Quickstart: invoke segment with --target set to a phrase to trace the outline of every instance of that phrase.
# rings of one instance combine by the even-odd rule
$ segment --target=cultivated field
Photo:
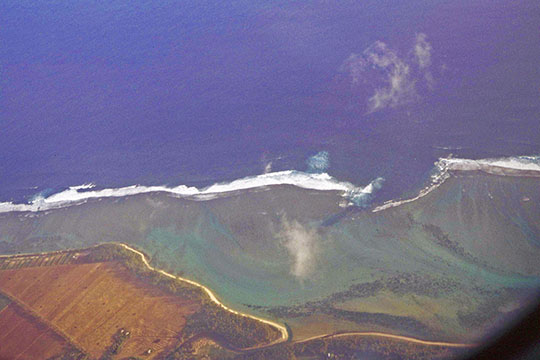
[[[39,266],[39,261],[44,261],[45,257],[31,259],[36,264],[32,267],[20,267],[21,259],[11,263],[7,270],[0,271],[0,290],[29,308],[36,314],[93,358],[99,358],[113,343],[113,337],[123,329],[125,333],[130,332],[115,357],[143,356],[150,359],[178,345],[179,337],[188,317],[201,307],[196,302],[166,293],[158,287],[141,282],[135,275],[118,262],[107,262],[55,265],[50,263],[51,259],[45,262],[48,266]],[[55,255],[55,264],[73,262],[73,253]],[[5,338],[11,339],[11,335],[2,332]],[[51,351],[61,345],[51,345]],[[30,339],[35,337],[26,335],[22,338]],[[0,347],[4,343],[0,334]],[[38,344],[46,344],[40,340]],[[150,355],[145,353],[151,349]],[[3,311],[9,310],[10,306]]]
[[[46,266],[69,264],[79,262],[82,257],[86,256],[89,252],[65,251],[58,251],[56,252],[52,252],[45,255],[38,254],[30,255],[0,256],[0,270],[16,269],[29,267]]]
[[[52,330],[45,324],[27,312],[17,304],[13,302],[0,310],[0,359],[44,359],[67,352],[72,348],[66,340]]]

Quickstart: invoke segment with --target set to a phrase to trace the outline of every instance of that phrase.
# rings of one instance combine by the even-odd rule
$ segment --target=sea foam
[[[505,176],[523,176],[540,177],[540,156],[520,156],[515,157],[492,159],[481,159],[477,160],[456,158],[441,158],[435,164],[436,171],[434,172],[428,185],[419,191],[418,195],[412,198],[397,200],[390,200],[379,206],[375,207],[372,211],[377,212],[390,208],[414,201],[428,194],[441,185],[445,180],[449,178],[451,172],[462,172],[479,171],[494,175]]]
[[[374,194],[382,185],[384,178],[377,178],[365,187],[357,186],[349,182],[340,181],[326,173],[311,173],[292,170],[273,172],[247,177],[229,182],[218,183],[201,189],[192,186],[180,185],[175,187],[134,185],[120,188],[96,189],[94,184],[86,184],[70,187],[63,191],[47,196],[40,195],[36,196],[28,203],[20,203],[4,202],[0,203],[0,213],[28,211],[32,212],[49,210],[83,203],[90,199],[131,196],[139,194],[161,192],[169,193],[175,196],[201,201],[211,200],[218,196],[229,194],[239,191],[278,185],[291,185],[301,188],[322,191],[339,191],[343,197],[349,200],[349,204],[361,207],[366,207],[370,204]],[[372,209],[376,212],[416,200],[426,195],[438,187],[449,177],[451,172],[474,171],[482,171],[490,174],[512,176],[540,176],[540,157],[534,156],[523,156],[510,158],[473,160],[453,158],[441,158],[435,163],[436,169],[428,185],[419,192],[417,196],[409,199],[391,200]]]
[[[352,200],[361,196],[374,193],[379,187],[380,178],[365,187],[359,187],[348,182],[340,181],[325,173],[309,173],[291,170],[274,172],[244,178],[225,183],[217,183],[208,187],[200,189],[184,185],[174,187],[160,186],[148,186],[136,185],[118,188],[92,190],[96,185],[88,184],[70,187],[65,190],[46,197],[40,196],[36,197],[30,202],[26,204],[18,204],[10,202],[0,203],[0,212],[25,211],[43,211],[83,203],[90,199],[128,196],[147,193],[164,192],[180,197],[190,198],[195,200],[204,201],[212,199],[222,194],[227,194],[239,191],[277,185],[292,185],[300,188],[324,191],[336,191],[341,192],[343,196]]]
[[[448,170],[459,171],[482,171],[502,175],[514,175],[519,176],[534,175],[532,176],[540,175],[540,158],[536,156],[522,156],[520,157],[494,159],[484,159],[476,160],[453,158],[440,159],[440,162],[444,162],[447,166]]]

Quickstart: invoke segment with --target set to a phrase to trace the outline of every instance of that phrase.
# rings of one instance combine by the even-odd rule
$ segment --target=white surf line
[[[72,186],[67,189],[46,197],[39,195],[27,203],[0,202],[0,213],[17,212],[41,212],[86,203],[89,199],[117,198],[140,194],[163,192],[178,197],[199,201],[211,200],[216,197],[240,191],[277,185],[291,185],[300,188],[323,191],[336,191],[341,192],[342,196],[351,200],[360,200],[367,195],[372,195],[380,186],[380,177],[364,187],[355,185],[349,182],[339,180],[326,173],[310,173],[293,170],[285,170],[246,177],[228,182],[221,182],[201,189],[184,185],[180,185],[173,187],[136,185],[119,188],[93,189],[95,184],[88,184],[77,186]],[[471,171],[478,170],[497,175],[522,176],[540,176],[540,156],[522,156],[510,158],[473,160],[452,158],[441,158],[435,164],[441,171],[433,178],[444,177],[448,171]],[[444,178],[423,190],[416,198],[407,200],[389,201],[373,210],[378,211],[412,201],[427,194],[443,182]]]
[[[478,161],[459,159],[448,159],[448,170],[456,172],[479,171],[485,173],[498,176],[523,177],[532,177],[536,178],[540,177],[540,165],[534,164],[533,163],[525,164],[521,163],[516,160],[502,161],[496,161],[478,160]]]
[[[483,171],[488,173],[497,175],[522,176],[540,176],[540,158],[533,156],[522,156],[520,157],[515,157],[495,159],[483,159],[475,160],[456,158],[446,158],[440,159],[440,162],[444,162],[449,170],[456,171]]]
[[[134,195],[161,192],[167,193],[178,197],[201,201],[209,200],[222,195],[235,193],[239,191],[278,185],[290,185],[300,188],[323,191],[340,191],[344,197],[353,197],[359,194],[373,193],[374,189],[372,184],[363,187],[344,181],[340,181],[326,173],[309,173],[292,170],[285,171],[275,172],[246,177],[226,183],[218,183],[201,189],[184,185],[180,185],[175,187],[134,185],[120,188],[115,188],[92,190],[96,185],[90,184],[70,187],[62,191],[46,197],[38,196],[28,203],[0,202],[0,213],[15,212],[39,212],[82,204],[91,199],[112,198],[117,198]]]
[[[371,212],[378,212],[390,208],[398,206],[415,201],[425,196],[443,184],[450,176],[451,171],[458,172],[479,171],[498,176],[525,176],[540,177],[540,161],[539,157],[524,156],[518,157],[495,159],[484,159],[476,160],[456,158],[441,158],[434,164],[438,170],[437,174],[432,176],[430,184],[419,192],[417,196],[409,199],[399,200],[390,200],[381,205],[374,208]]]
[[[274,327],[278,329],[281,333],[281,338],[268,344],[247,348],[247,350],[270,346],[282,342],[288,341],[289,337],[287,329],[282,325],[278,323],[265,319],[248,314],[239,312],[230,308],[222,303],[210,289],[203,285],[191,280],[165,272],[165,271],[152,267],[147,260],[143,253],[123,243],[117,243],[117,244],[134,253],[140,256],[146,267],[152,271],[155,271],[170,278],[183,281],[190,284],[203,289],[212,301],[225,310],[237,315],[247,317]]]
[[[315,336],[295,342],[296,343],[304,343],[312,340],[324,338],[349,337],[347,336],[361,336],[382,337],[405,341],[429,346],[441,346],[445,347],[466,348],[475,347],[479,345],[475,344],[455,343],[447,342],[431,341],[418,339],[416,338],[399,335],[394,335],[386,333],[376,332],[348,332],[344,333],[332,334],[321,335]]]
[[[448,164],[443,160],[447,159],[442,159],[435,163],[435,165],[438,170],[436,174],[431,177],[430,184],[421,190],[419,191],[418,195],[414,197],[409,199],[399,200],[390,200],[381,205],[374,208],[371,212],[378,212],[390,208],[399,206],[408,203],[415,201],[425,196],[430,193],[444,183],[450,176],[448,169]]]

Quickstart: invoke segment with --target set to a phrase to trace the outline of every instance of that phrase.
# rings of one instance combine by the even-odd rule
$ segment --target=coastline
[[[290,341],[290,335],[286,327],[278,323],[249,314],[237,311],[223,304],[211,290],[207,287],[192,280],[168,273],[163,270],[152,267],[147,260],[145,255],[141,252],[123,243],[115,243],[121,246],[125,249],[139,255],[144,264],[149,270],[154,271],[173,279],[179,280],[200,288],[208,295],[212,302],[213,302],[223,309],[236,315],[247,317],[266,324],[276,328],[280,331],[282,337],[272,342],[259,346],[243,349],[244,350],[251,350],[259,348],[272,346],[280,343]]]
[[[7,226],[5,232],[8,237],[12,235],[17,239],[31,239],[31,233],[19,235],[15,232],[18,228],[32,230],[31,224],[35,222],[42,224],[39,229],[53,233],[58,230],[59,232],[66,231],[66,234],[78,233],[80,231],[84,231],[84,238],[81,238],[80,243],[70,241],[63,243],[61,247],[67,246],[71,248],[75,249],[92,244],[97,244],[104,241],[110,243],[125,243],[122,248],[132,253],[131,257],[137,260],[141,269],[147,267],[161,274],[171,278],[178,278],[170,273],[179,274],[183,274],[181,266],[173,267],[168,266],[168,261],[162,262],[162,259],[154,253],[155,248],[146,245],[142,241],[146,239],[148,232],[144,229],[154,229],[151,225],[156,223],[150,222],[147,223],[142,220],[149,217],[159,208],[158,216],[163,216],[179,226],[183,230],[175,232],[170,230],[171,236],[190,229],[189,223],[197,223],[190,216],[194,211],[185,212],[180,210],[187,203],[191,206],[206,208],[210,208],[211,213],[219,217],[222,224],[229,224],[228,220],[233,221],[241,220],[239,221],[249,221],[251,214],[242,211],[236,212],[231,210],[230,201],[239,206],[245,201],[248,203],[258,203],[258,207],[250,208],[252,213],[256,214],[257,217],[264,220],[268,217],[266,213],[259,215],[259,211],[268,210],[265,206],[263,202],[253,201],[259,199],[271,199],[281,207],[290,208],[282,204],[290,204],[287,206],[297,206],[294,202],[295,197],[287,196],[290,192],[294,193],[297,192],[301,194],[301,199],[307,199],[306,203],[306,207],[313,207],[308,204],[314,204],[311,199],[317,200],[318,208],[315,218],[318,219],[323,218],[328,212],[323,200],[331,198],[333,206],[332,210],[340,210],[337,206],[337,202],[343,202],[339,198],[340,194],[336,192],[327,192],[305,191],[292,186],[274,187],[267,187],[247,192],[237,193],[231,197],[226,196],[221,199],[204,204],[182,199],[162,193],[156,194],[156,198],[148,195],[132,196],[121,199],[104,199],[103,204],[97,199],[88,202],[88,206],[55,211],[41,213],[42,215],[34,213],[14,213],[1,216],[6,221],[6,225],[15,224],[13,230],[9,230],[12,226]],[[424,199],[417,202],[418,206],[413,203],[412,208],[421,208],[423,204],[430,204],[433,195],[435,200],[445,196],[447,187],[453,188],[453,184],[458,184],[462,181],[475,186],[479,184],[485,196],[478,198],[490,201],[488,197],[489,193],[484,192],[485,188],[484,184],[493,182],[495,184],[512,184],[515,182],[522,182],[528,185],[527,190],[530,194],[522,192],[516,198],[516,206],[522,205],[525,200],[521,200],[524,195],[528,195],[534,200],[537,196],[532,196],[537,185],[536,178],[523,178],[521,179],[508,177],[506,178],[494,175],[489,175],[475,169],[467,173],[462,174],[457,170],[449,170],[443,173],[450,177],[440,189],[434,192],[429,196]],[[233,312],[237,314],[254,314],[249,318],[264,319],[273,319],[272,323],[280,324],[281,321],[286,321],[291,325],[295,335],[300,335],[302,332],[293,326],[293,321],[289,322],[289,318],[278,314],[261,312],[242,307],[243,303],[238,301],[238,298],[231,298],[229,294],[243,294],[237,291],[226,292],[228,289],[222,287],[223,282],[215,282],[220,277],[201,277],[196,273],[188,271],[182,279],[188,283],[195,284],[188,278],[194,278],[201,282],[195,285],[205,292],[210,298],[214,304],[218,304],[223,309],[221,301],[217,294],[221,295],[223,300],[228,302],[232,308],[226,307],[228,311],[236,308]],[[352,330],[359,330],[363,331],[376,330],[392,333],[402,333],[420,339],[428,339],[435,342],[439,339],[446,339],[452,341],[465,342],[470,341],[466,338],[448,337],[444,334],[439,335],[434,338],[428,333],[412,332],[399,328],[394,321],[394,325],[386,328],[375,328],[370,327],[358,328],[350,328]],[[97,224],[107,224],[114,214],[123,214],[118,220],[125,220],[125,225],[117,227],[111,227],[109,232],[107,226],[105,229],[107,236],[100,235],[101,231],[95,232],[91,230]],[[232,261],[221,263],[219,259],[223,257],[216,253],[216,257],[204,258],[195,258],[214,264],[219,264],[224,265],[220,268],[218,265],[216,269],[221,271],[216,274],[227,274],[226,269],[232,268]],[[346,222],[351,225],[351,229],[364,223],[370,226],[369,221],[372,217],[368,211],[357,210],[364,213],[359,215],[359,221]],[[164,236],[160,232],[156,237],[152,237],[152,241],[159,246],[165,246],[162,244],[168,244],[170,234],[166,231]],[[320,329],[306,336],[319,334],[323,336],[344,330],[349,328],[336,327],[334,328]],[[271,291],[276,292],[271,287],[267,287],[263,284],[260,288],[256,286],[250,286],[249,289],[252,293],[264,293],[265,287]],[[51,247],[29,247],[30,243],[26,246],[13,247],[13,249],[20,248],[21,251],[33,249],[40,251],[51,249]],[[265,342],[275,343],[272,341],[278,339],[278,345],[283,339],[283,332],[281,332],[281,339],[274,331],[273,340],[262,340]],[[430,226],[431,220],[416,219],[416,224],[421,226],[424,223]],[[428,227],[427,236],[437,241],[437,232],[432,232]],[[202,244],[206,238],[202,237],[193,240],[193,245]],[[390,215],[394,214],[398,217],[402,212],[398,210],[380,214],[384,217],[386,213]],[[255,233],[245,237],[246,243],[253,241]],[[179,248],[179,252],[171,255],[173,262],[175,257],[181,256],[182,252]],[[276,296],[287,296],[289,290],[281,292],[280,290]],[[139,230],[136,235],[141,235],[134,240],[131,230]],[[452,232],[435,221],[435,224],[441,226],[442,231]],[[140,264],[143,258],[141,256],[145,257],[147,265],[144,267]],[[5,253],[13,253],[11,249],[6,244]],[[65,227],[58,225],[62,223],[67,222],[73,225]],[[104,212],[100,215],[102,208],[109,209],[110,207],[111,212]],[[401,250],[401,245],[394,248],[388,250]],[[354,311],[361,312],[364,307],[359,307]],[[274,192],[280,195],[277,203]],[[269,231],[270,240],[275,232]],[[169,206],[176,211],[171,211],[165,209]],[[403,208],[405,212],[409,208],[409,204]],[[209,237],[209,241],[218,239],[219,238]],[[137,252],[128,250],[124,245],[129,247]],[[399,253],[398,257],[403,255],[402,251],[395,251]],[[140,221],[143,222],[140,230],[138,227]],[[52,244],[56,241],[55,238],[51,237]],[[368,218],[368,220],[362,222],[362,218]],[[251,346],[255,343],[247,344],[244,346]],[[211,219],[205,216],[200,219]],[[288,337],[290,340],[293,336],[292,333]],[[528,203],[529,209],[533,201]],[[124,219],[124,213],[129,215]],[[255,223],[259,228],[259,221]],[[457,267],[467,273],[463,268]],[[74,221],[66,221],[71,218]],[[147,224],[150,228],[144,228]],[[82,223],[77,222],[80,218]],[[401,227],[396,228],[399,232]],[[145,254],[152,254],[152,256],[144,255]],[[33,217],[36,219],[25,219]],[[161,271],[157,269],[163,269],[166,271]],[[240,286],[241,287],[242,282],[238,282]],[[200,214],[207,214],[204,211]],[[16,226],[20,221],[21,225]],[[353,206],[349,209],[354,210]],[[259,268],[260,264],[255,266]],[[200,284],[206,284],[206,287]],[[186,219],[181,221],[178,219]],[[204,302],[208,303],[208,299]],[[262,346],[270,346],[266,344]],[[150,265],[150,260],[153,265]],[[211,271],[205,273],[211,273]]]
[[[150,270],[173,279],[182,281],[202,289],[207,294],[211,301],[223,309],[236,315],[246,317],[266,324],[276,328],[281,333],[281,337],[267,344],[263,344],[241,349],[237,349],[238,352],[249,352],[277,346],[283,343],[290,342],[294,344],[306,343],[313,340],[355,336],[379,337],[414,343],[427,346],[449,347],[456,348],[470,348],[478,346],[478,344],[457,343],[449,342],[424,340],[413,337],[380,332],[341,332],[330,334],[324,334],[313,336],[309,338],[295,341],[286,326],[280,324],[276,322],[253,315],[237,311],[222,303],[216,295],[208,287],[189,279],[171,274],[163,270],[151,266],[146,257],[142,252],[135,249],[124,243],[107,243],[120,246],[126,250],[138,255],[148,270]],[[80,249],[70,249],[37,253],[12,254],[8,255],[0,254],[0,258],[11,258],[41,256],[47,254],[54,254],[67,253],[77,251],[83,251],[98,247],[104,244],[99,244],[94,246]]]

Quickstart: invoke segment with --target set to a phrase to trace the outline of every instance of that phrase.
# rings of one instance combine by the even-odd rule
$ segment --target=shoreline
[[[318,335],[305,339],[294,341],[286,326],[271,320],[266,319],[253,315],[235,310],[221,302],[215,293],[207,287],[195,281],[168,273],[164,270],[158,269],[150,265],[144,253],[129,246],[123,243],[112,242],[95,245],[90,247],[75,249],[69,249],[36,253],[10,254],[0,254],[0,258],[11,258],[37,256],[41,256],[49,254],[56,254],[68,252],[76,252],[88,250],[98,247],[105,244],[113,244],[121,247],[139,256],[146,268],[150,270],[173,279],[182,281],[202,289],[207,294],[211,301],[223,309],[236,315],[246,317],[266,324],[275,328],[281,333],[281,337],[269,343],[263,344],[237,350],[240,352],[250,352],[276,346],[288,342],[295,344],[308,342],[312,340],[334,338],[352,336],[359,336],[380,337],[420,344],[427,346],[436,346],[460,348],[470,348],[478,346],[477,344],[454,343],[450,342],[424,340],[402,335],[378,332],[356,332],[352,331]]]
[[[276,345],[280,343],[290,341],[290,335],[286,327],[276,322],[245,313],[242,313],[231,308],[222,303],[214,293],[207,287],[192,280],[168,273],[163,270],[152,267],[147,260],[145,255],[141,252],[123,243],[113,243],[120,246],[121,246],[125,249],[139,255],[144,264],[149,270],[154,271],[173,279],[182,281],[199,288],[205,291],[209,298],[213,302],[223,309],[236,315],[247,317],[266,324],[276,328],[280,331],[282,337],[270,343],[252,347],[243,349],[245,351]]]

